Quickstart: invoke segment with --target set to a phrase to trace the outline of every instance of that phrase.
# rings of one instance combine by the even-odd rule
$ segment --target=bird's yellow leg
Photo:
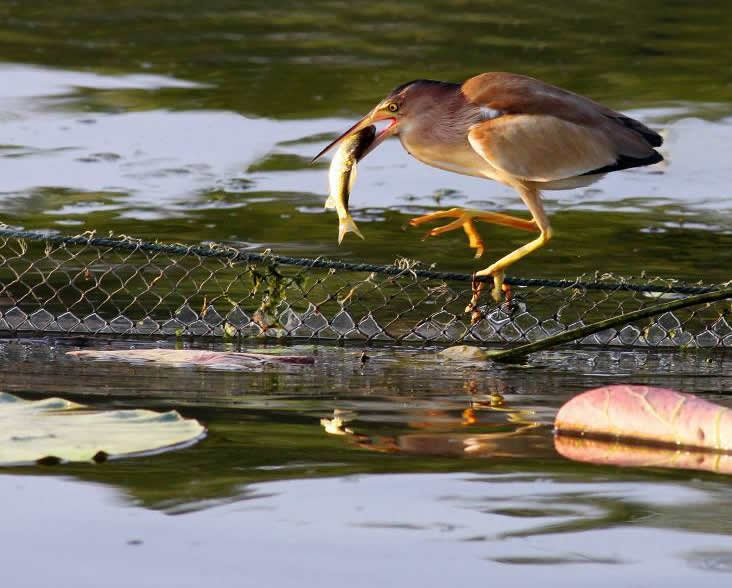
[[[532,215],[533,221],[540,231],[539,237],[503,257],[487,268],[476,273],[475,276],[483,276],[488,275],[497,276],[499,272],[503,273],[507,267],[529,254],[544,246],[552,237],[553,233],[549,221],[542,204],[538,190],[534,187],[523,185],[515,186],[522,200],[526,205]]]
[[[429,235],[432,236],[448,231],[456,229],[465,223],[474,219],[489,223],[516,228],[529,231],[535,231],[538,229],[537,224],[534,220],[529,220],[500,213],[491,212],[469,209],[453,208],[445,211],[439,211],[411,219],[408,223],[412,226],[416,226],[425,222],[429,222],[444,218],[456,218],[458,220],[442,227],[439,227],[430,231]]]
[[[544,246],[551,238],[553,233],[551,227],[547,226],[541,233],[539,237],[503,257],[484,270],[476,272],[475,276],[478,277],[490,275],[494,277],[494,289],[492,293],[494,297],[498,300],[497,295],[500,296],[500,291],[503,281],[503,276],[507,267],[529,254]],[[496,279],[500,274],[500,280]],[[498,287],[498,292],[495,291]]]
[[[449,210],[440,211],[411,219],[408,223],[412,226],[444,218],[456,218],[456,220],[440,227],[433,228],[426,234],[425,238],[442,234],[463,227],[469,241],[469,247],[476,250],[475,258],[481,257],[484,251],[484,245],[483,241],[474,225],[473,220],[478,220],[489,223],[531,231],[537,230],[536,221],[528,220],[503,214],[469,209],[454,208]]]
[[[476,258],[483,253],[483,243],[472,222],[476,220],[531,231],[540,231],[539,237],[503,257],[487,268],[476,273],[476,277],[491,275],[494,279],[492,295],[497,302],[501,302],[503,295],[509,289],[504,283],[505,269],[520,259],[545,245],[552,238],[552,230],[540,199],[539,191],[531,184],[520,183],[514,186],[532,215],[532,219],[528,220],[499,213],[457,208],[433,213],[411,219],[409,224],[413,226],[443,218],[455,218],[456,220],[443,226],[432,229],[425,237],[434,236],[463,227],[471,247],[477,249]],[[483,288],[483,283],[474,282],[472,298],[465,312],[476,312],[479,298]]]
[[[465,309],[465,313],[472,313],[471,324],[474,324],[482,318],[482,314],[478,309],[478,303],[485,286],[485,282],[475,280],[478,275],[477,273],[473,275],[472,289],[472,294],[471,299]],[[505,272],[499,271],[492,275],[493,279],[493,287],[491,291],[491,295],[496,302],[500,303],[504,295],[507,303],[510,299],[510,286],[504,283]]]
[[[468,220],[462,224],[463,229],[467,236],[469,241],[469,247],[476,250],[474,258],[478,258],[482,256],[484,252],[484,244],[472,221]]]
[[[458,229],[462,226],[468,238],[470,248],[476,249],[475,257],[477,258],[481,257],[484,251],[484,244],[472,221],[469,217],[468,219],[459,219],[443,226],[432,229],[426,234],[423,240],[428,238],[431,236],[436,236],[443,233]]]

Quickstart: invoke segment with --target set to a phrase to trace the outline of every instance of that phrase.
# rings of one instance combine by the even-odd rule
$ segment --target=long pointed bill
[[[396,119],[388,117],[383,117],[370,113],[329,144],[314,157],[310,162],[313,163],[335,146],[349,136],[358,132],[377,121],[382,120],[389,120],[390,124],[377,135],[371,145],[362,154],[361,159],[370,152],[386,138],[395,132]]]

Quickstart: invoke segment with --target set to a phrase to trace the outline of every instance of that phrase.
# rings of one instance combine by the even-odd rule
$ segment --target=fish
[[[329,181],[329,196],[325,203],[325,209],[336,209],[339,219],[338,243],[340,245],[345,235],[349,232],[353,232],[361,238],[365,239],[350,214],[348,208],[349,197],[357,176],[357,163],[364,155],[369,146],[373,143],[376,133],[375,125],[370,125],[359,132],[346,138],[341,144],[334,156],[330,165],[328,177]]]

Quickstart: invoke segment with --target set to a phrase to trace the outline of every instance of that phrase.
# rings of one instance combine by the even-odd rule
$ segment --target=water
[[[74,233],[92,229],[183,242],[223,241],[257,250],[387,263],[399,255],[434,263],[442,270],[475,271],[526,238],[507,229],[485,228],[486,258],[476,263],[459,233],[422,242],[422,231],[405,227],[409,217],[442,207],[467,205],[525,215],[512,191],[497,184],[433,170],[410,159],[393,139],[364,160],[351,204],[366,241],[348,239],[338,249],[336,215],[323,212],[327,164],[309,165],[309,158],[399,83],[420,77],[458,81],[485,70],[520,71],[572,89],[639,118],[665,134],[664,165],[611,175],[588,189],[546,194],[556,235],[550,246],[512,268],[520,276],[570,277],[593,270],[656,274],[693,281],[727,281],[732,263],[732,216],[728,146],[732,138],[730,14],[726,3],[596,2],[542,3],[330,2],[154,1],[105,2],[101,7],[73,0],[58,4],[5,1],[0,8],[0,216],[16,227]],[[315,368],[280,368],[248,373],[71,361],[62,353],[88,341],[50,342],[3,342],[0,352],[1,389],[30,398],[54,394],[105,407],[177,408],[209,426],[208,439],[185,451],[125,462],[7,470],[0,479],[6,537],[4,571],[16,587],[61,579],[70,585],[174,585],[288,585],[338,581],[353,585],[465,583],[481,579],[561,582],[568,585],[667,584],[721,586],[732,568],[729,480],[709,473],[653,469],[625,470],[568,462],[555,452],[549,427],[561,402],[589,387],[622,382],[670,386],[731,406],[732,371],[725,355],[564,351],[537,356],[527,368],[444,364],[430,351],[375,349],[362,367],[359,348],[318,348]],[[319,422],[337,410],[348,411],[356,437],[328,435]],[[490,408],[500,394],[508,411]]]
[[[6,3],[0,40],[4,40],[2,106],[3,139],[0,151],[0,211],[7,222],[22,227],[75,233],[90,229],[193,242],[214,240],[289,253],[389,262],[400,254],[464,272],[479,269],[459,233],[421,242],[422,230],[405,228],[409,217],[444,206],[467,205],[524,214],[514,192],[499,184],[431,169],[409,158],[394,139],[365,159],[351,204],[368,241],[349,240],[338,249],[334,214],[323,212],[327,164],[309,166],[309,158],[400,82],[417,77],[459,80],[486,69],[520,71],[563,85],[638,117],[666,134],[665,165],[615,174],[585,190],[548,193],[545,198],[557,236],[548,249],[515,267],[523,275],[572,276],[599,268],[624,274],[639,269],[689,280],[728,280],[732,234],[726,149],[732,134],[732,96],[724,74],[728,60],[724,4],[632,7],[597,3],[551,8],[539,3],[521,5],[496,2],[478,10],[461,3],[374,3],[358,8],[334,2],[280,3],[265,9],[257,3],[208,3],[130,2],[91,11],[85,3],[71,1],[56,10],[39,10],[24,3]],[[525,235],[506,229],[483,230],[489,259],[522,243]]]
[[[731,570],[729,479],[711,473],[654,469],[628,470],[569,462],[554,451],[551,425],[558,406],[583,389],[626,381],[659,386],[674,385],[732,407],[728,391],[732,373],[729,358],[721,354],[562,351],[540,354],[521,366],[443,362],[435,350],[371,349],[365,365],[357,348],[299,346],[288,352],[315,354],[315,366],[279,366],[253,372],[196,368],[157,367],[139,363],[80,361],[64,355],[81,341],[62,339],[54,342],[6,341],[0,347],[1,389],[30,398],[58,393],[103,408],[143,406],[164,410],[172,407],[207,424],[209,437],[189,449],[151,457],[92,465],[8,469],[0,480],[0,496],[13,507],[4,518],[5,531],[16,539],[5,547],[6,571],[22,585],[38,585],[52,574],[78,586],[99,585],[88,569],[106,570],[117,560],[131,563],[104,581],[106,585],[191,586],[214,579],[222,585],[259,584],[289,586],[344,577],[357,586],[397,582],[412,584],[464,583],[481,577],[539,579],[548,570],[568,585],[612,586],[632,576],[648,583],[668,574],[667,584],[680,587],[690,580],[714,587]],[[338,410],[354,435],[329,435],[321,424]],[[44,566],[29,566],[30,558],[43,558]],[[130,347],[119,341],[110,347]]]

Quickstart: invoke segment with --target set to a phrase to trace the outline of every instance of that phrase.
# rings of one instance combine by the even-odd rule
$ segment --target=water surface
[[[429,584],[475,581],[486,576],[506,579],[552,573],[569,585],[613,586],[631,576],[653,584],[664,573],[673,587],[692,581],[714,587],[731,569],[729,479],[711,473],[647,468],[632,470],[570,462],[555,452],[550,428],[558,406],[585,388],[628,381],[652,385],[675,385],[728,406],[732,366],[725,355],[645,352],[586,352],[571,349],[539,355],[523,366],[444,362],[434,350],[372,349],[365,365],[354,348],[299,346],[287,352],[315,354],[315,366],[275,366],[254,372],[192,368],[153,367],[149,364],[79,360],[65,355],[80,339],[61,339],[52,345],[30,340],[3,342],[0,352],[0,386],[28,398],[62,394],[102,408],[175,406],[184,416],[199,418],[208,428],[207,438],[189,449],[150,457],[93,464],[8,469],[0,479],[0,495],[15,506],[5,517],[6,530],[16,539],[5,547],[6,573],[31,585],[46,581],[51,573],[81,586],[99,584],[79,568],[79,552],[93,569],[105,569],[117,560],[131,563],[108,580],[108,585],[193,585],[212,578],[226,585],[239,585],[243,574],[252,582],[283,586],[326,581],[335,574],[358,586],[393,582]],[[337,412],[345,418],[352,435],[329,434],[320,422]],[[29,565],[43,553],[44,566]]]
[[[422,230],[405,228],[409,217],[442,207],[464,205],[525,214],[513,191],[499,184],[431,169],[409,158],[394,138],[364,161],[352,205],[368,241],[350,240],[337,248],[335,216],[322,210],[326,186],[325,164],[310,166],[309,160],[327,140],[351,124],[395,85],[417,77],[459,80],[488,69],[517,71],[563,85],[637,117],[665,134],[664,164],[612,175],[587,189],[546,193],[545,199],[558,235],[550,247],[514,267],[522,275],[572,276],[596,269],[630,273],[640,270],[695,281],[726,280],[732,230],[726,145],[731,141],[732,115],[725,3],[614,5],[592,2],[553,6],[491,2],[478,9],[464,3],[370,3],[362,8],[336,2],[276,3],[271,6],[220,0],[201,5],[160,1],[106,4],[97,10],[75,0],[51,11],[29,3],[6,3],[7,18],[0,29],[3,87],[0,98],[3,139],[0,148],[0,211],[7,222],[21,227],[77,233],[85,230],[114,231],[137,236],[193,242],[214,240],[302,255],[325,255],[387,263],[400,255],[463,271],[479,269],[459,233],[422,243]],[[494,227],[484,228],[488,259],[521,244],[526,235]]]
[[[405,227],[409,217],[440,208],[465,205],[525,215],[513,191],[494,183],[431,169],[414,161],[391,139],[363,162],[351,205],[367,240],[348,239],[338,248],[336,215],[324,212],[327,163],[310,165],[309,158],[398,84],[418,77],[458,81],[487,70],[516,71],[564,86],[638,118],[665,135],[662,165],[615,174],[588,188],[544,195],[557,234],[550,246],[511,268],[516,275],[564,278],[598,270],[709,282],[727,282],[732,261],[729,145],[732,141],[732,13],[725,2],[485,2],[278,2],[165,0],[33,2],[17,0],[0,4],[0,216],[12,226],[74,234],[92,230],[189,243],[221,241],[261,251],[387,263],[402,255],[446,270],[475,271],[526,239],[507,229],[485,227],[486,259],[475,262],[460,233],[421,242],[422,231]],[[0,344],[0,385],[28,399],[56,394],[104,407],[176,408],[208,425],[209,437],[186,451],[98,465],[16,468],[0,475],[0,495],[4,500],[4,576],[17,586],[54,582],[72,585],[307,585],[319,583],[430,585],[515,581],[577,585],[723,586],[732,567],[729,479],[709,473],[652,469],[626,470],[567,462],[554,451],[550,426],[561,402],[589,387],[624,382],[675,387],[730,406],[732,375],[727,355],[567,349],[535,357],[528,366],[458,365],[438,361],[434,350],[374,348],[363,366],[359,347],[299,349],[317,355],[315,368],[280,368],[248,373],[72,361],[63,353],[81,345],[106,346],[89,340],[21,341]],[[348,415],[352,436],[327,434],[320,422],[338,410]]]

